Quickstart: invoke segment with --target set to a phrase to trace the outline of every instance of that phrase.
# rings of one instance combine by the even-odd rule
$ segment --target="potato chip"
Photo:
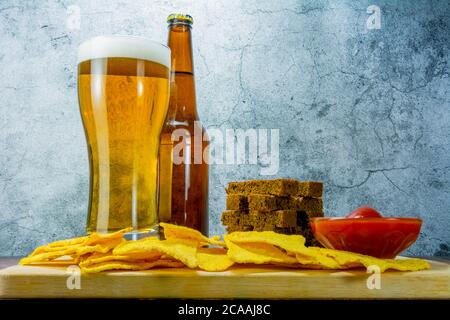
[[[301,265],[301,267],[305,268],[320,269],[346,269],[338,263],[332,258],[315,251],[310,250],[307,254],[301,253],[296,253],[295,256],[297,260]],[[308,247],[304,249],[309,249]]]
[[[224,271],[233,265],[234,263],[229,257],[226,250],[222,248],[198,248],[197,255],[198,267],[203,270],[208,271]]]
[[[205,244],[209,243],[209,239],[198,231],[187,227],[166,223],[161,222],[160,225],[164,231],[164,235],[165,239],[169,240],[174,239],[189,239],[200,243]]]
[[[88,266],[81,266],[81,271],[87,273],[96,273],[104,271],[113,270],[135,270],[135,271],[151,269],[157,267],[166,267],[177,268],[184,267],[184,264],[178,261],[170,260],[158,260],[150,262],[140,262],[118,261],[108,261],[90,265]]]
[[[298,264],[297,259],[294,257],[288,255],[280,249],[270,244],[264,243],[253,242],[235,243],[231,241],[225,236],[225,241],[228,248],[228,252],[227,254],[231,260],[237,263],[272,264],[270,263],[293,264]]]
[[[234,232],[230,234],[224,236],[227,246],[229,241],[236,243],[244,243],[248,242],[255,243],[264,243],[276,246],[285,250],[286,251],[296,253],[299,248],[304,248],[305,240],[304,236],[298,235],[288,235],[276,233],[272,231],[264,231],[260,232],[254,231],[250,231],[246,232]]]
[[[226,247],[226,246],[225,242],[221,240],[221,236],[214,236],[210,237],[210,244],[215,245],[222,247]]]
[[[116,239],[120,239],[123,238],[124,234],[133,230],[134,229],[130,227],[128,228],[122,229],[113,233],[98,233],[94,232],[89,235],[85,245],[93,245],[98,244],[112,240]]]
[[[117,255],[147,254],[152,255],[156,252],[167,255],[174,259],[182,262],[187,266],[191,268],[197,267],[197,260],[196,256],[198,244],[198,241],[187,239],[183,239],[182,243],[179,239],[156,240],[146,238],[135,241],[127,241],[116,247],[112,252]]]
[[[35,249],[31,255],[34,255],[40,253],[60,250],[63,248],[75,247],[80,245],[85,242],[88,238],[87,236],[83,236],[85,237],[74,238],[63,240],[56,241],[43,246],[39,246],[39,247]]]
[[[340,268],[345,268],[345,269],[357,267],[367,267],[375,265],[379,267],[381,272],[391,269],[402,271],[416,271],[431,268],[427,261],[420,259],[381,259],[369,256],[351,252],[315,247],[310,247],[305,250],[305,254],[308,254],[317,256],[333,258],[338,264]]]
[[[50,252],[54,251],[67,250],[71,248],[77,248],[83,245],[92,245],[101,243],[112,240],[118,238],[122,238],[125,233],[131,231],[133,228],[126,228],[113,233],[107,234],[93,233],[88,236],[86,236],[56,241],[43,246],[37,247],[31,255],[34,255],[45,252]]]
[[[152,262],[157,260],[161,258],[161,254],[156,252],[152,255],[147,255],[145,259],[140,258],[142,257],[131,256],[119,255],[114,255],[111,251],[107,253],[95,253],[86,257],[87,258],[82,258],[79,264],[81,268],[81,266],[87,266],[100,263],[114,261],[138,262]]]
[[[44,264],[67,255],[77,262],[79,257],[85,254],[96,252],[101,252],[105,253],[111,250],[122,242],[123,234],[131,230],[131,228],[127,228],[111,234],[104,234],[92,233],[91,235],[83,237],[57,241],[44,246],[39,247],[30,255],[20,260],[19,264]]]
[[[292,268],[325,269],[339,270],[360,267],[378,266],[381,272],[390,269],[405,271],[414,271],[426,269],[430,267],[427,261],[419,259],[380,259],[350,252],[314,247],[305,247],[305,238],[299,235],[283,235],[271,231],[255,232],[235,232],[224,236],[224,243],[218,236],[207,238],[198,231],[185,227],[165,223],[161,223],[167,240],[159,240],[156,236],[135,241],[127,241],[123,239],[124,233],[132,230],[130,228],[109,234],[92,233],[88,236],[57,241],[35,249],[32,254],[21,260],[19,264],[48,265],[57,265],[78,264],[84,272],[92,273],[110,270],[145,270],[157,267],[181,267],[185,265],[191,268],[199,268],[206,271],[222,271],[226,270],[236,263],[268,264]],[[204,248],[205,245],[217,245],[229,248]]]
[[[109,241],[104,240],[94,245],[83,245],[76,249],[76,254],[79,256],[89,253],[99,252],[100,253],[106,253],[110,251],[116,247],[120,244],[126,241],[125,239],[121,238],[114,238],[112,239],[107,240]]]
[[[387,259],[385,268],[382,272],[385,270],[391,269],[399,271],[417,271],[424,270],[432,268],[431,267],[428,261],[422,259],[414,258],[411,258],[407,259]]]
[[[220,241],[220,237],[216,236],[211,238],[208,238],[198,231],[187,227],[171,224],[161,222],[160,225],[164,230],[164,236],[166,240],[173,239],[186,239],[196,241],[201,245],[210,244],[223,246],[224,242]]]
[[[88,236],[84,236],[82,237],[72,238],[68,239],[60,240],[50,243],[42,247],[65,247],[71,245],[82,243],[84,243],[88,238]]]
[[[35,250],[34,251],[31,255],[32,256],[34,256],[43,253],[56,252],[64,250],[68,251],[69,250],[73,250],[73,252],[77,252],[75,251],[82,246],[83,246],[83,243],[77,243],[79,244],[75,244],[64,246],[58,247],[60,246],[44,247],[40,247]]]
[[[62,249],[58,251],[45,252],[32,255],[22,258],[19,262],[19,264],[24,265],[36,263],[43,263],[47,261],[51,260],[65,256],[69,256],[73,257],[73,255],[77,252],[72,248],[68,249]]]
[[[25,263],[28,264],[38,266],[40,265],[45,266],[60,266],[73,265],[77,265],[80,260],[77,256],[77,258],[73,258],[70,256],[63,256],[52,260],[44,261],[38,261],[29,263]]]
[[[416,261],[408,262],[412,260],[384,260],[349,252],[315,247],[304,247],[304,238],[300,236],[277,234],[271,231],[261,232],[235,232],[225,236],[225,241],[229,249],[230,258],[234,261],[242,263],[263,263],[284,264],[276,259],[272,260],[268,257],[268,253],[275,253],[269,246],[263,249],[257,248],[257,245],[266,244],[278,247],[286,251],[286,255],[292,258],[293,254],[302,268],[323,269],[346,269],[358,267],[367,267],[371,265],[376,265],[380,267],[381,273],[388,269],[395,269],[405,271],[412,271],[425,269],[430,267],[427,262],[419,259]]]

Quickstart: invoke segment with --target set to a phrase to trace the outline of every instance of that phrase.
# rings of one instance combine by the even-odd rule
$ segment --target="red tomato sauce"
[[[311,227],[318,241],[328,248],[354,252],[381,258],[393,258],[408,247],[415,242],[419,234],[422,222],[420,219],[410,218],[396,218],[371,217],[367,218],[317,218],[312,220]]]

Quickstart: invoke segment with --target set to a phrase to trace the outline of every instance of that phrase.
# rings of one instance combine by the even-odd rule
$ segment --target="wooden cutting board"
[[[374,298],[419,299],[450,299],[449,283],[450,279],[449,263],[430,261],[432,269],[418,272],[401,272],[389,271],[380,275],[380,289],[368,289],[367,282],[370,275],[363,270],[341,271],[307,270],[291,270],[277,267],[245,266],[235,267],[225,272],[208,272],[186,269],[162,269],[139,272],[112,272],[78,276],[77,270],[70,271],[63,267],[13,266],[0,270],[0,298],[161,298],[219,298],[310,299],[332,298],[337,299],[370,299]],[[67,288],[67,282],[72,289]],[[76,289],[79,282],[80,288]]]

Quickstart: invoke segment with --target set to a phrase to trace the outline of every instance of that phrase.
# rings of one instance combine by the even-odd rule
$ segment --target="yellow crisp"
[[[311,257],[326,257],[334,259],[338,265],[338,268],[345,269],[357,267],[367,267],[375,265],[379,267],[381,272],[391,269],[402,271],[416,271],[431,268],[427,261],[420,259],[381,259],[351,252],[315,247],[309,247],[304,250],[304,255]]]
[[[74,257],[73,256],[76,251],[72,248],[68,249],[62,249],[58,251],[45,252],[32,255],[25,257],[20,260],[19,264],[23,265],[37,263],[41,263],[41,264],[50,260],[52,260],[66,256]]]
[[[428,261],[421,259],[413,258],[409,258],[411,259],[387,259],[386,261],[385,270],[391,269],[401,271],[417,271],[424,270],[432,268],[431,267]]]
[[[86,266],[80,266],[82,271],[86,273],[96,273],[104,271],[113,270],[146,270],[151,269],[157,267],[166,267],[179,268],[184,266],[182,262],[171,260],[158,260],[151,262],[140,262],[118,261],[108,261],[90,265]]]
[[[31,255],[34,255],[40,253],[54,251],[58,251],[62,249],[75,248],[76,248],[84,243],[88,238],[87,236],[84,237],[74,238],[53,242],[43,246],[39,246],[39,247],[35,249]]]
[[[211,238],[205,236],[197,230],[182,226],[166,223],[161,222],[160,225],[164,230],[164,236],[166,240],[175,239],[186,239],[196,241],[201,245],[210,244],[223,246],[224,243],[220,241],[220,237],[216,236]]]
[[[44,246],[38,247],[30,256],[21,259],[19,263],[23,265],[28,264],[44,264],[56,260],[65,256],[70,256],[74,261],[78,261],[80,256],[90,253],[97,252],[101,252],[105,253],[111,250],[122,242],[123,234],[131,230],[131,228],[127,228],[111,234],[100,234],[94,233],[88,236],[57,241]]]
[[[229,241],[236,243],[244,243],[248,242],[255,243],[265,243],[271,245],[276,246],[290,252],[296,253],[299,248],[303,248],[305,243],[305,238],[300,235],[287,235],[276,233],[272,231],[264,231],[260,232],[254,231],[250,231],[248,232],[234,232],[223,236],[227,245]]]
[[[294,255],[302,268],[311,269],[346,269],[340,265],[332,258],[323,255],[318,253],[314,253],[310,255],[296,254]]]
[[[87,258],[82,258],[79,264],[81,266],[87,266],[100,263],[114,261],[138,262],[152,262],[157,260],[161,258],[161,254],[156,252],[152,255],[146,255],[145,259],[137,256],[115,255],[111,252],[105,253],[95,253],[86,257]]]
[[[114,254],[119,255],[125,255],[138,254],[142,255],[149,254],[153,255],[156,252],[166,255],[174,259],[182,262],[187,266],[191,268],[197,267],[197,261],[196,257],[198,242],[193,240],[185,239],[182,241],[174,239],[162,240],[163,241],[143,238],[143,239],[135,241],[127,241],[116,247],[113,251]]]
[[[124,234],[131,231],[133,229],[130,227],[128,228],[122,229],[113,233],[104,234],[102,233],[97,233],[95,232],[90,234],[85,244],[88,245],[93,245],[98,244],[112,240],[119,239],[123,238]]]
[[[221,240],[221,236],[217,236],[219,235],[215,236],[212,236],[210,239],[210,244],[219,246],[223,247],[227,247],[226,246],[225,242]]]
[[[229,250],[228,254],[233,261],[241,263],[260,263],[285,264],[287,263],[281,260],[283,254],[297,261],[302,268],[321,269],[346,269],[358,267],[368,267],[372,265],[377,265],[382,273],[388,269],[393,269],[405,271],[415,271],[429,268],[428,262],[419,259],[409,260],[393,260],[379,259],[372,257],[354,253],[336,250],[314,247],[304,247],[304,237],[295,235],[284,235],[275,233],[270,231],[260,232],[235,232],[224,236],[226,244]],[[286,253],[280,250],[278,253],[275,249],[280,248],[286,251]],[[267,245],[262,249],[261,244]]]
[[[335,270],[362,267],[378,266],[381,272],[390,269],[405,271],[416,271],[431,268],[427,261],[419,259],[380,259],[350,252],[314,247],[305,247],[305,239],[299,235],[283,235],[271,231],[255,232],[235,232],[224,236],[224,242],[220,241],[220,237],[207,238],[198,231],[188,228],[165,223],[161,223],[167,240],[160,240],[154,237],[133,241],[125,241],[122,236],[132,228],[126,229],[110,234],[103,234],[93,233],[89,236],[58,241],[39,247],[30,255],[21,260],[20,264],[56,265],[79,264],[83,272],[92,273],[110,270],[145,270],[157,267],[181,267],[185,265],[191,268],[199,268],[206,271],[222,271],[226,270],[236,263],[247,264],[268,264],[293,268],[326,269]],[[213,244],[229,248],[203,248],[202,246]]]
[[[233,265],[234,263],[229,257],[226,250],[222,248],[198,248],[197,255],[198,267],[203,270],[208,271],[224,271]]]
[[[79,248],[80,246],[87,245],[93,245],[101,243],[112,240],[118,238],[122,238],[124,234],[132,230],[132,228],[126,228],[113,233],[107,234],[92,233],[88,236],[74,238],[56,241],[40,247],[36,248],[31,255],[35,255],[40,253],[47,252],[66,250]]]
[[[122,238],[113,238],[115,239],[110,239],[107,241],[96,242],[98,244],[86,245],[80,247],[76,250],[76,254],[79,256],[89,253],[99,252],[100,253],[106,253],[110,251],[126,240]]]
[[[49,247],[47,248],[56,247],[64,247],[76,244],[83,243],[88,239],[88,236],[84,236],[82,237],[72,238],[68,239],[60,240],[50,243],[44,246],[39,247],[37,248],[42,248]]]
[[[80,260],[78,258],[74,259],[69,256],[66,256],[61,258],[48,261],[31,263],[31,265],[38,266],[42,265],[43,266],[63,266],[76,265],[78,264]]]
[[[315,249],[319,249],[320,248],[306,247],[299,247],[294,254],[297,260],[302,266],[303,268],[322,269],[345,269],[346,266],[337,262],[334,258],[326,255]]]
[[[296,258],[288,255],[284,252],[278,248],[272,245],[265,243],[250,242],[242,243],[235,243],[228,240],[225,235],[225,241],[228,248],[228,255],[231,260],[237,263],[271,264],[298,264]]]

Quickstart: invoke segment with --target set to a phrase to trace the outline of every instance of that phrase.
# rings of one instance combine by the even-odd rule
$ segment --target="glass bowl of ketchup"
[[[368,255],[379,258],[394,258],[417,240],[422,224],[422,220],[417,218],[394,218],[384,217],[377,211],[368,207],[361,207],[342,218],[311,218],[311,226],[314,236],[321,244],[327,248],[348,251]]]

